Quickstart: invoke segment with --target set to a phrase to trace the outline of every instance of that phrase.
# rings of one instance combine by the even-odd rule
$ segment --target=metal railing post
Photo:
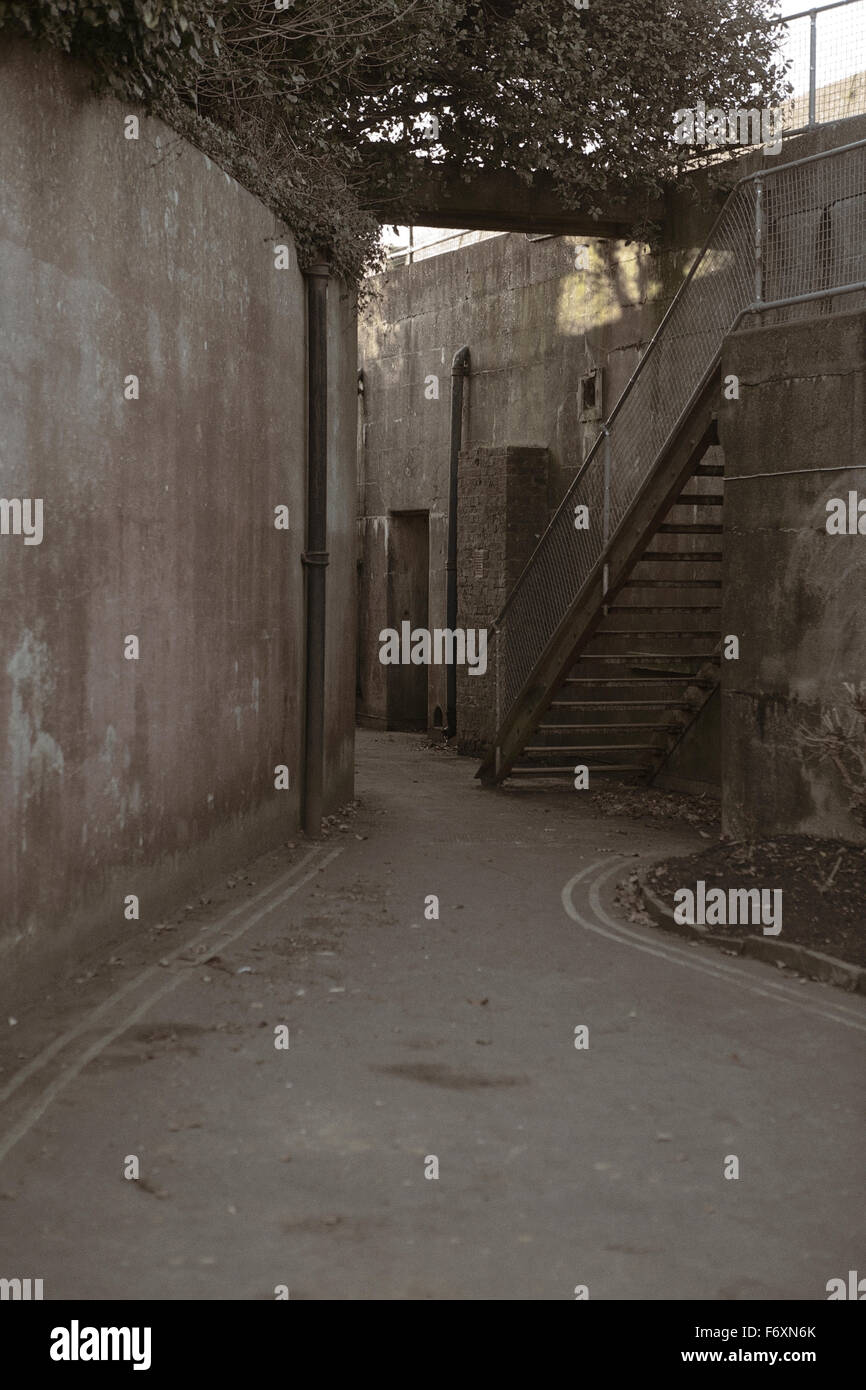
[[[610,452],[610,434],[606,424],[603,428],[604,437],[603,468],[603,529],[602,534],[603,552],[606,552],[610,536],[610,493],[611,475]],[[606,560],[603,569],[603,597],[607,595],[609,571]]]
[[[809,104],[808,125],[811,129],[816,124],[816,60],[817,38],[817,10],[813,9],[810,12],[810,64],[809,87]]]
[[[494,633],[496,668],[495,674],[496,688],[496,721],[494,738],[498,740],[501,724],[501,682],[502,650],[502,629],[494,623],[493,627]],[[498,779],[501,767],[501,745],[496,741],[495,750],[495,772]]]
[[[755,180],[756,188],[755,219],[754,264],[755,299],[758,304],[763,300],[763,285],[764,281],[763,266],[763,243],[764,221],[763,194],[763,179],[759,177]]]

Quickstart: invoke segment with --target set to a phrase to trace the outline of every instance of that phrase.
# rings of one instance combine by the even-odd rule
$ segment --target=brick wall
[[[546,448],[523,446],[476,446],[461,453],[459,467],[458,510],[458,627],[487,629],[500,610],[549,520],[548,487],[550,456]],[[480,756],[495,730],[496,702],[495,648],[491,645],[486,675],[469,675],[466,667],[458,667],[457,688],[458,753]]]

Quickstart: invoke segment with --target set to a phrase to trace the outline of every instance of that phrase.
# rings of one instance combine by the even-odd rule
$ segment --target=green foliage
[[[0,26],[11,26],[90,62],[102,84],[116,94],[139,100],[208,151],[291,225],[302,259],[324,247],[339,272],[353,282],[378,262],[378,217],[409,221],[416,180],[444,164],[469,180],[478,169],[510,169],[526,181],[545,170],[563,198],[598,211],[617,194],[652,196],[691,153],[673,142],[673,111],[704,101],[710,106],[772,105],[781,95],[770,0],[592,0],[585,11],[564,0],[291,0],[281,9],[264,0],[0,0]],[[438,122],[437,140],[423,126],[425,116]]]

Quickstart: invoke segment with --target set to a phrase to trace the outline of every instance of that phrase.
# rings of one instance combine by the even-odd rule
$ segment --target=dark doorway
[[[401,633],[401,624],[408,621],[413,629],[428,627],[429,537],[429,512],[392,512],[389,519],[388,558],[388,626]],[[395,730],[427,731],[428,669],[425,665],[387,665],[387,728]]]

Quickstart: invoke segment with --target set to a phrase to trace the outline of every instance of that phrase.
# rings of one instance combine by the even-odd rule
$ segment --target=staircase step
[[[722,524],[700,523],[662,523],[658,528],[658,533],[665,534],[678,534],[682,535],[695,534],[723,534],[723,528]]]
[[[550,710],[570,708],[585,710],[616,710],[639,709],[651,710],[656,709],[680,709],[687,710],[693,707],[689,702],[672,700],[636,701],[623,700],[601,701],[586,700],[588,701],[553,701],[550,706]]]
[[[649,660],[695,662],[700,661],[710,661],[718,656],[715,651],[678,653],[676,652],[628,651],[616,653],[593,653],[591,657],[592,661],[618,661],[626,665],[631,665],[636,661],[644,661]]]
[[[682,726],[676,722],[656,723],[645,721],[632,721],[628,722],[557,724],[542,723],[536,732],[549,733],[567,733],[594,732],[606,734],[611,731],[638,731],[645,732],[678,731]]]
[[[635,662],[630,668],[634,671],[648,671],[658,672],[664,669],[664,675],[671,679],[684,680],[689,684],[702,685],[704,681],[691,672],[683,669],[675,670],[671,668],[644,668]],[[709,687],[718,684],[718,680],[709,680]]]
[[[563,683],[565,685],[628,686],[633,685],[672,684],[671,677],[655,674],[642,677],[629,676],[617,677],[567,677]],[[688,683],[708,687],[718,683],[710,678],[699,678],[695,677]],[[682,673],[676,673],[673,679],[677,680],[681,677]]]
[[[535,744],[524,749],[525,756],[531,759],[533,754],[539,756],[550,753],[661,753],[665,750],[654,744]]]
[[[707,551],[699,550],[694,552],[672,551],[646,551],[636,563],[640,564],[644,562],[685,563],[720,563],[724,557],[721,551]]]
[[[682,628],[654,629],[641,627],[624,629],[616,628],[605,628],[595,633],[592,639],[611,637],[630,637],[628,638],[667,636],[700,638],[719,635],[721,634],[709,629],[686,629]]]
[[[691,648],[693,641],[702,639],[715,643],[720,637],[720,616],[718,612],[707,614],[693,611],[689,617],[689,627],[684,626],[685,616],[680,617],[674,616],[668,622],[662,615],[652,616],[638,613],[627,627],[623,622],[623,614],[616,615],[617,629],[608,629],[603,626],[593,635],[591,642],[609,637],[618,643],[626,639],[634,639],[638,644],[655,637],[665,646],[681,635],[683,643]],[[594,648],[588,645],[586,655],[589,660],[596,649],[603,650],[603,644]],[[651,630],[641,625],[649,620],[656,624]],[[606,650],[615,650],[612,645]]]
[[[623,587],[683,588],[700,587],[722,589],[722,580],[690,579],[632,579],[626,581]]]
[[[570,778],[574,778],[574,766],[524,766],[514,765],[507,775],[508,777],[521,776],[545,776],[566,775]],[[588,771],[593,775],[602,774],[647,773],[652,770],[652,762],[639,764],[619,764],[588,766]]]
[[[661,615],[665,614],[688,613],[702,613],[717,612],[721,610],[722,604],[665,605],[621,605],[617,604],[608,607],[608,615],[633,613]]]

